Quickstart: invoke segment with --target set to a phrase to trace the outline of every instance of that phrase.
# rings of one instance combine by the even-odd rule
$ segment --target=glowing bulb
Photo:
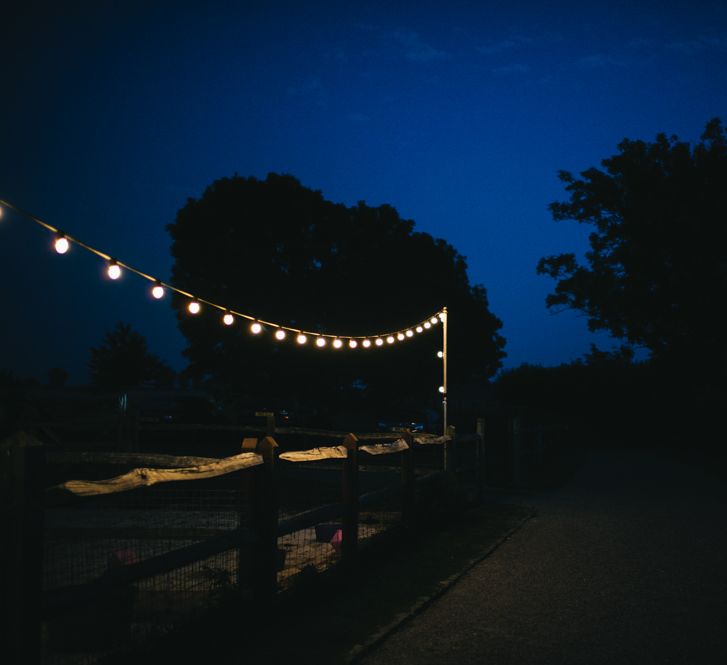
[[[153,298],[158,299],[156,300],[163,298],[165,291],[163,287],[161,284],[157,284],[151,288],[151,293],[153,297]]]
[[[349,346],[352,350],[353,349],[357,348],[358,344],[358,343],[356,340],[352,339],[350,340],[349,341]]]
[[[195,300],[193,300],[188,304],[187,308],[190,314],[196,315],[197,314],[201,311],[201,306],[199,302]]]
[[[388,344],[392,344],[395,342],[395,338],[393,336],[389,336],[385,339]]]
[[[250,331],[254,334],[256,335],[262,332],[262,326],[259,322],[255,322],[250,325]]]
[[[317,347],[322,348],[326,346],[326,342],[325,338],[321,337],[318,337],[315,342]]]
[[[441,350],[437,352],[437,357],[441,359],[444,356],[443,351],[441,351]]]
[[[335,339],[333,342],[333,347],[337,349],[340,349],[343,345],[343,344],[342,340],[338,339]]]
[[[444,394],[445,391],[444,386],[440,386],[438,389],[439,392],[443,394]]]
[[[416,330],[417,333],[421,333],[423,332],[423,328],[420,324],[419,326],[417,326],[415,330]]]
[[[412,330],[407,330],[405,333],[406,337],[409,338],[413,337],[414,334]]]
[[[445,320],[447,316],[446,312],[441,312],[438,316],[441,321],[445,321]]]
[[[430,320],[430,323],[433,325],[438,323],[439,321],[440,320],[436,317],[432,317]]]
[[[431,323],[428,321],[424,323],[424,328],[426,329],[430,329],[431,327]]]
[[[405,339],[405,335],[402,333],[398,333],[397,336],[396,336],[399,341],[403,341]]]
[[[286,336],[286,332],[282,329],[278,329],[275,334],[275,338],[280,341],[284,340]]]
[[[371,341],[368,339],[364,339],[362,342],[362,346],[365,348],[369,348],[371,345]]]
[[[307,340],[307,339],[306,335],[302,334],[298,334],[296,338],[296,342],[300,345],[306,344]]]
[[[117,280],[121,275],[121,267],[115,262],[113,261],[109,263],[107,270],[108,277],[113,280]]]
[[[70,244],[68,240],[65,236],[59,235],[56,239],[54,243],[54,248],[57,253],[62,255],[66,253],[70,249]]]
[[[381,346],[384,344],[384,340],[381,338],[377,338],[375,341],[376,346]]]
[[[234,322],[234,317],[231,313],[227,312],[223,317],[223,323],[228,326],[232,325]]]

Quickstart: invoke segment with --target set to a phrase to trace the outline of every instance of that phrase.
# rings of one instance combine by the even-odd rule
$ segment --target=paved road
[[[362,661],[368,665],[475,663],[508,664],[572,664],[727,663],[727,489],[702,469],[665,454],[618,451],[592,451],[574,481],[559,490],[523,498],[536,507],[538,514],[491,556],[471,570],[449,592],[381,644]]]

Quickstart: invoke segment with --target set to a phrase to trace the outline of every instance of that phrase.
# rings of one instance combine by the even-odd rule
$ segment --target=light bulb
[[[356,340],[352,339],[350,340],[349,341],[349,346],[352,350],[353,349],[357,348],[358,344],[358,343]]]
[[[306,344],[307,340],[307,339],[306,335],[302,334],[298,334],[296,338],[296,342],[300,345]]]
[[[407,330],[405,333],[406,337],[409,338],[413,337],[414,334],[412,330]]]
[[[223,323],[228,326],[232,325],[234,322],[234,317],[231,313],[227,312],[223,317]]]
[[[321,337],[318,337],[315,342],[317,347],[322,348],[326,346],[326,342],[325,338]]]
[[[335,339],[333,342],[333,347],[337,349],[340,349],[343,345],[343,344],[342,340],[338,339]]]
[[[444,394],[445,391],[444,386],[440,386],[438,389],[439,392],[443,394]]]
[[[441,350],[437,352],[437,357],[441,359],[444,356],[443,351],[441,351]]]
[[[280,341],[284,340],[286,336],[286,332],[282,329],[278,329],[275,334],[275,338]]]
[[[439,321],[439,319],[435,316],[430,319],[430,323],[433,325],[438,323]]]
[[[395,342],[395,338],[391,335],[386,338],[386,342],[389,344],[393,344]]]
[[[426,329],[430,329],[431,327],[431,323],[428,321],[424,323],[424,328]]]
[[[405,335],[402,333],[398,333],[397,336],[396,336],[399,341],[403,341],[405,339]]]
[[[66,253],[70,249],[70,244],[67,238],[63,235],[59,235],[56,239],[54,243],[54,248],[57,253],[62,255]]]
[[[369,348],[371,345],[371,341],[368,339],[364,339],[362,342],[362,346],[365,348]]]
[[[445,320],[447,317],[447,313],[445,312],[441,312],[438,316],[441,321],[445,321]]]
[[[165,291],[164,287],[160,284],[156,284],[156,285],[152,287],[151,291],[152,297],[158,300],[164,297]]]
[[[108,277],[113,280],[117,280],[121,275],[121,267],[114,261],[109,263],[107,270]]]
[[[193,300],[188,304],[187,308],[190,314],[196,315],[197,314],[201,311],[201,306],[199,302],[195,300]]]
[[[381,346],[384,344],[384,340],[381,338],[376,338],[375,342],[376,346]]]
[[[253,322],[250,326],[250,331],[254,334],[256,335],[262,332],[262,326],[261,324],[257,322]]]
[[[415,330],[416,330],[417,333],[421,333],[423,332],[423,328],[420,324],[419,326],[417,326]]]

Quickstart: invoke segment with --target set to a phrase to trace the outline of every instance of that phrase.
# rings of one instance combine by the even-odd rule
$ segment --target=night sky
[[[720,2],[638,3],[410,3],[347,3],[151,3],[117,2],[30,4],[2,12],[2,89],[0,100],[0,196],[125,262],[165,279],[171,268],[166,228],[188,197],[198,197],[214,179],[235,174],[264,178],[268,172],[290,173],[334,202],[392,205],[421,230],[446,239],[468,258],[470,279],[487,287],[492,311],[504,321],[508,368],[526,362],[551,365],[581,357],[593,341],[608,349],[613,340],[588,334],[584,318],[574,313],[550,314],[543,303],[554,282],[534,273],[540,256],[586,249],[588,229],[552,220],[546,205],[565,196],[557,170],[583,171],[613,153],[623,137],[651,140],[660,130],[694,142],[712,116],[727,119],[727,4]],[[120,319],[146,335],[151,350],[179,370],[184,343],[169,305],[150,301],[147,283],[127,274],[119,284],[104,279],[102,262],[76,247],[63,258],[50,250],[51,235],[7,210],[0,221],[0,267],[3,320],[0,329],[0,367],[43,380],[49,367],[65,367],[74,383],[87,381],[88,350]]]

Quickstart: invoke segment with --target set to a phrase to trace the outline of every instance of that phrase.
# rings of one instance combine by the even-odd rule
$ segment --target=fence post
[[[342,544],[342,555],[344,566],[350,570],[355,567],[357,558],[358,540],[359,498],[358,455],[358,438],[353,434],[347,434],[342,444],[347,450],[347,456],[344,462],[343,471],[342,497],[343,501]]]
[[[45,451],[41,443],[24,433],[19,433],[1,447],[3,471],[2,475],[11,481],[10,516],[11,533],[4,534],[9,540],[3,554],[3,569],[0,573],[7,588],[3,593],[4,599],[8,606],[5,616],[10,618],[10,662],[25,665],[37,665],[41,664],[42,640],[43,517],[43,484],[45,480]]]
[[[408,445],[408,449],[402,452],[401,460],[402,480],[402,522],[407,529],[413,529],[415,522],[415,470],[414,449],[415,443],[414,438],[411,432],[406,432],[401,436]]]
[[[457,465],[455,444],[456,438],[456,429],[453,425],[448,425],[445,432],[445,436],[450,438],[451,440],[447,441],[443,444],[444,452],[444,471],[449,471],[456,472]]]
[[[272,437],[266,437],[257,444],[257,451],[264,459],[263,465],[253,468],[253,482],[251,502],[251,520],[256,538],[253,548],[252,559],[252,592],[254,601],[262,608],[269,608],[277,592],[277,568],[278,550],[277,541],[278,519],[278,502],[275,465],[278,445]]]
[[[514,416],[511,420],[510,445],[510,450],[512,477],[512,484],[515,489],[521,487],[521,427],[520,418]]]
[[[483,481],[486,481],[485,447],[485,419],[481,417],[476,420],[476,433],[477,437],[475,455],[475,460],[476,472],[475,476],[478,489],[479,489]]]

